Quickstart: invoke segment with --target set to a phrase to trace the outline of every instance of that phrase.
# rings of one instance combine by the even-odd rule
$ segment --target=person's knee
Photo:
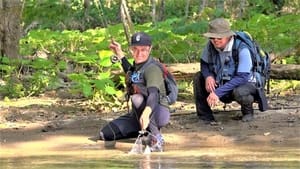
[[[165,116],[165,117],[158,120],[159,122],[158,123],[158,127],[161,128],[165,126],[169,123],[170,119],[170,116]]]
[[[132,102],[135,107],[138,108],[143,104],[144,100],[145,100],[143,95],[141,94],[136,94],[132,95]]]
[[[200,83],[204,80],[202,75],[200,71],[199,71],[195,73],[193,79],[194,88],[196,86],[200,86]]]
[[[170,119],[170,113],[169,109],[163,106],[160,106],[160,108],[155,110],[152,115],[152,118],[150,119],[154,120],[153,123],[154,124],[155,124],[160,128],[165,126],[169,123]]]
[[[234,99],[240,104],[252,104],[254,101],[254,97],[250,94],[252,93],[245,91],[247,90],[235,90],[233,91]]]
[[[195,74],[193,78],[193,90],[194,98],[196,101],[200,99],[203,95],[206,96],[207,94],[205,87],[205,80],[201,72],[200,71],[196,73]]]

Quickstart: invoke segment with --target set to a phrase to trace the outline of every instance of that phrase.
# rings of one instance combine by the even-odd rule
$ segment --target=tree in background
[[[126,0],[120,0],[120,8],[121,18],[123,25],[124,30],[126,37],[127,41],[130,42],[130,37],[134,32],[134,28],[131,18],[130,14],[128,9]]]
[[[0,56],[6,56],[14,58],[18,58],[19,56],[19,40],[21,36],[21,30],[20,19],[22,12],[22,4],[21,0],[0,0],[0,52]]]

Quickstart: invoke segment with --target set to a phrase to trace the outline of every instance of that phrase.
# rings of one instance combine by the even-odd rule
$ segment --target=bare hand
[[[215,89],[217,86],[215,79],[211,76],[208,76],[205,81],[205,85],[206,91],[210,93],[215,91]]]
[[[142,130],[146,130],[146,129],[148,126],[150,122],[150,116],[152,111],[150,107],[146,107],[143,112],[140,118],[140,122],[141,128]]]
[[[109,47],[114,53],[118,58],[118,59],[122,59],[124,57],[124,53],[123,52],[120,44],[112,39],[110,44]]]
[[[211,92],[207,98],[207,102],[210,107],[216,106],[219,100],[219,97],[213,92]]]

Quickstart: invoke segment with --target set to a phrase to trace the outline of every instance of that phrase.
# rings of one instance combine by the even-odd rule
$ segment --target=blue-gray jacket
[[[255,78],[253,78],[252,65],[252,61],[250,52],[246,44],[241,44],[235,53],[238,53],[238,59],[234,59],[232,55],[233,51],[233,47],[236,41],[235,38],[232,38],[227,45],[223,51],[217,50],[210,41],[207,44],[202,53],[201,62],[201,72],[205,79],[209,76],[214,77],[219,86],[215,91],[216,94],[219,98],[225,95],[230,93],[233,89],[248,82],[255,82]]]

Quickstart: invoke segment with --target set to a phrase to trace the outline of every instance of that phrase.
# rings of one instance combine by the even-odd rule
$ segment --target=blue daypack
[[[242,43],[246,44],[250,51],[251,57],[252,58],[253,70],[256,79],[256,83],[257,93],[258,95],[256,99],[258,101],[259,105],[259,109],[260,111],[264,111],[268,109],[268,105],[265,93],[265,87],[267,83],[267,93],[269,93],[269,88],[270,72],[271,66],[269,54],[261,48],[258,44],[251,36],[248,32],[240,31],[236,31],[235,34],[236,41],[233,47],[232,54],[233,58],[237,64],[238,62],[238,52],[239,48]]]
[[[235,52],[238,52],[239,46],[243,41],[248,47],[250,51],[253,65],[253,71],[255,74],[256,80],[256,84],[258,88],[265,88],[265,85],[268,84],[267,86],[268,86],[267,90],[269,93],[269,88],[270,68],[270,58],[268,53],[261,48],[258,44],[251,36],[248,32],[240,31],[235,32],[236,36],[235,36],[237,41],[234,46],[233,49],[233,57],[236,62],[238,62],[238,54],[235,54]]]
[[[178,89],[177,84],[174,77],[168,70],[166,66],[162,63],[158,61],[154,61],[161,69],[163,71],[165,87],[166,89],[166,95],[169,105],[170,105],[174,104],[177,100],[178,94]]]

